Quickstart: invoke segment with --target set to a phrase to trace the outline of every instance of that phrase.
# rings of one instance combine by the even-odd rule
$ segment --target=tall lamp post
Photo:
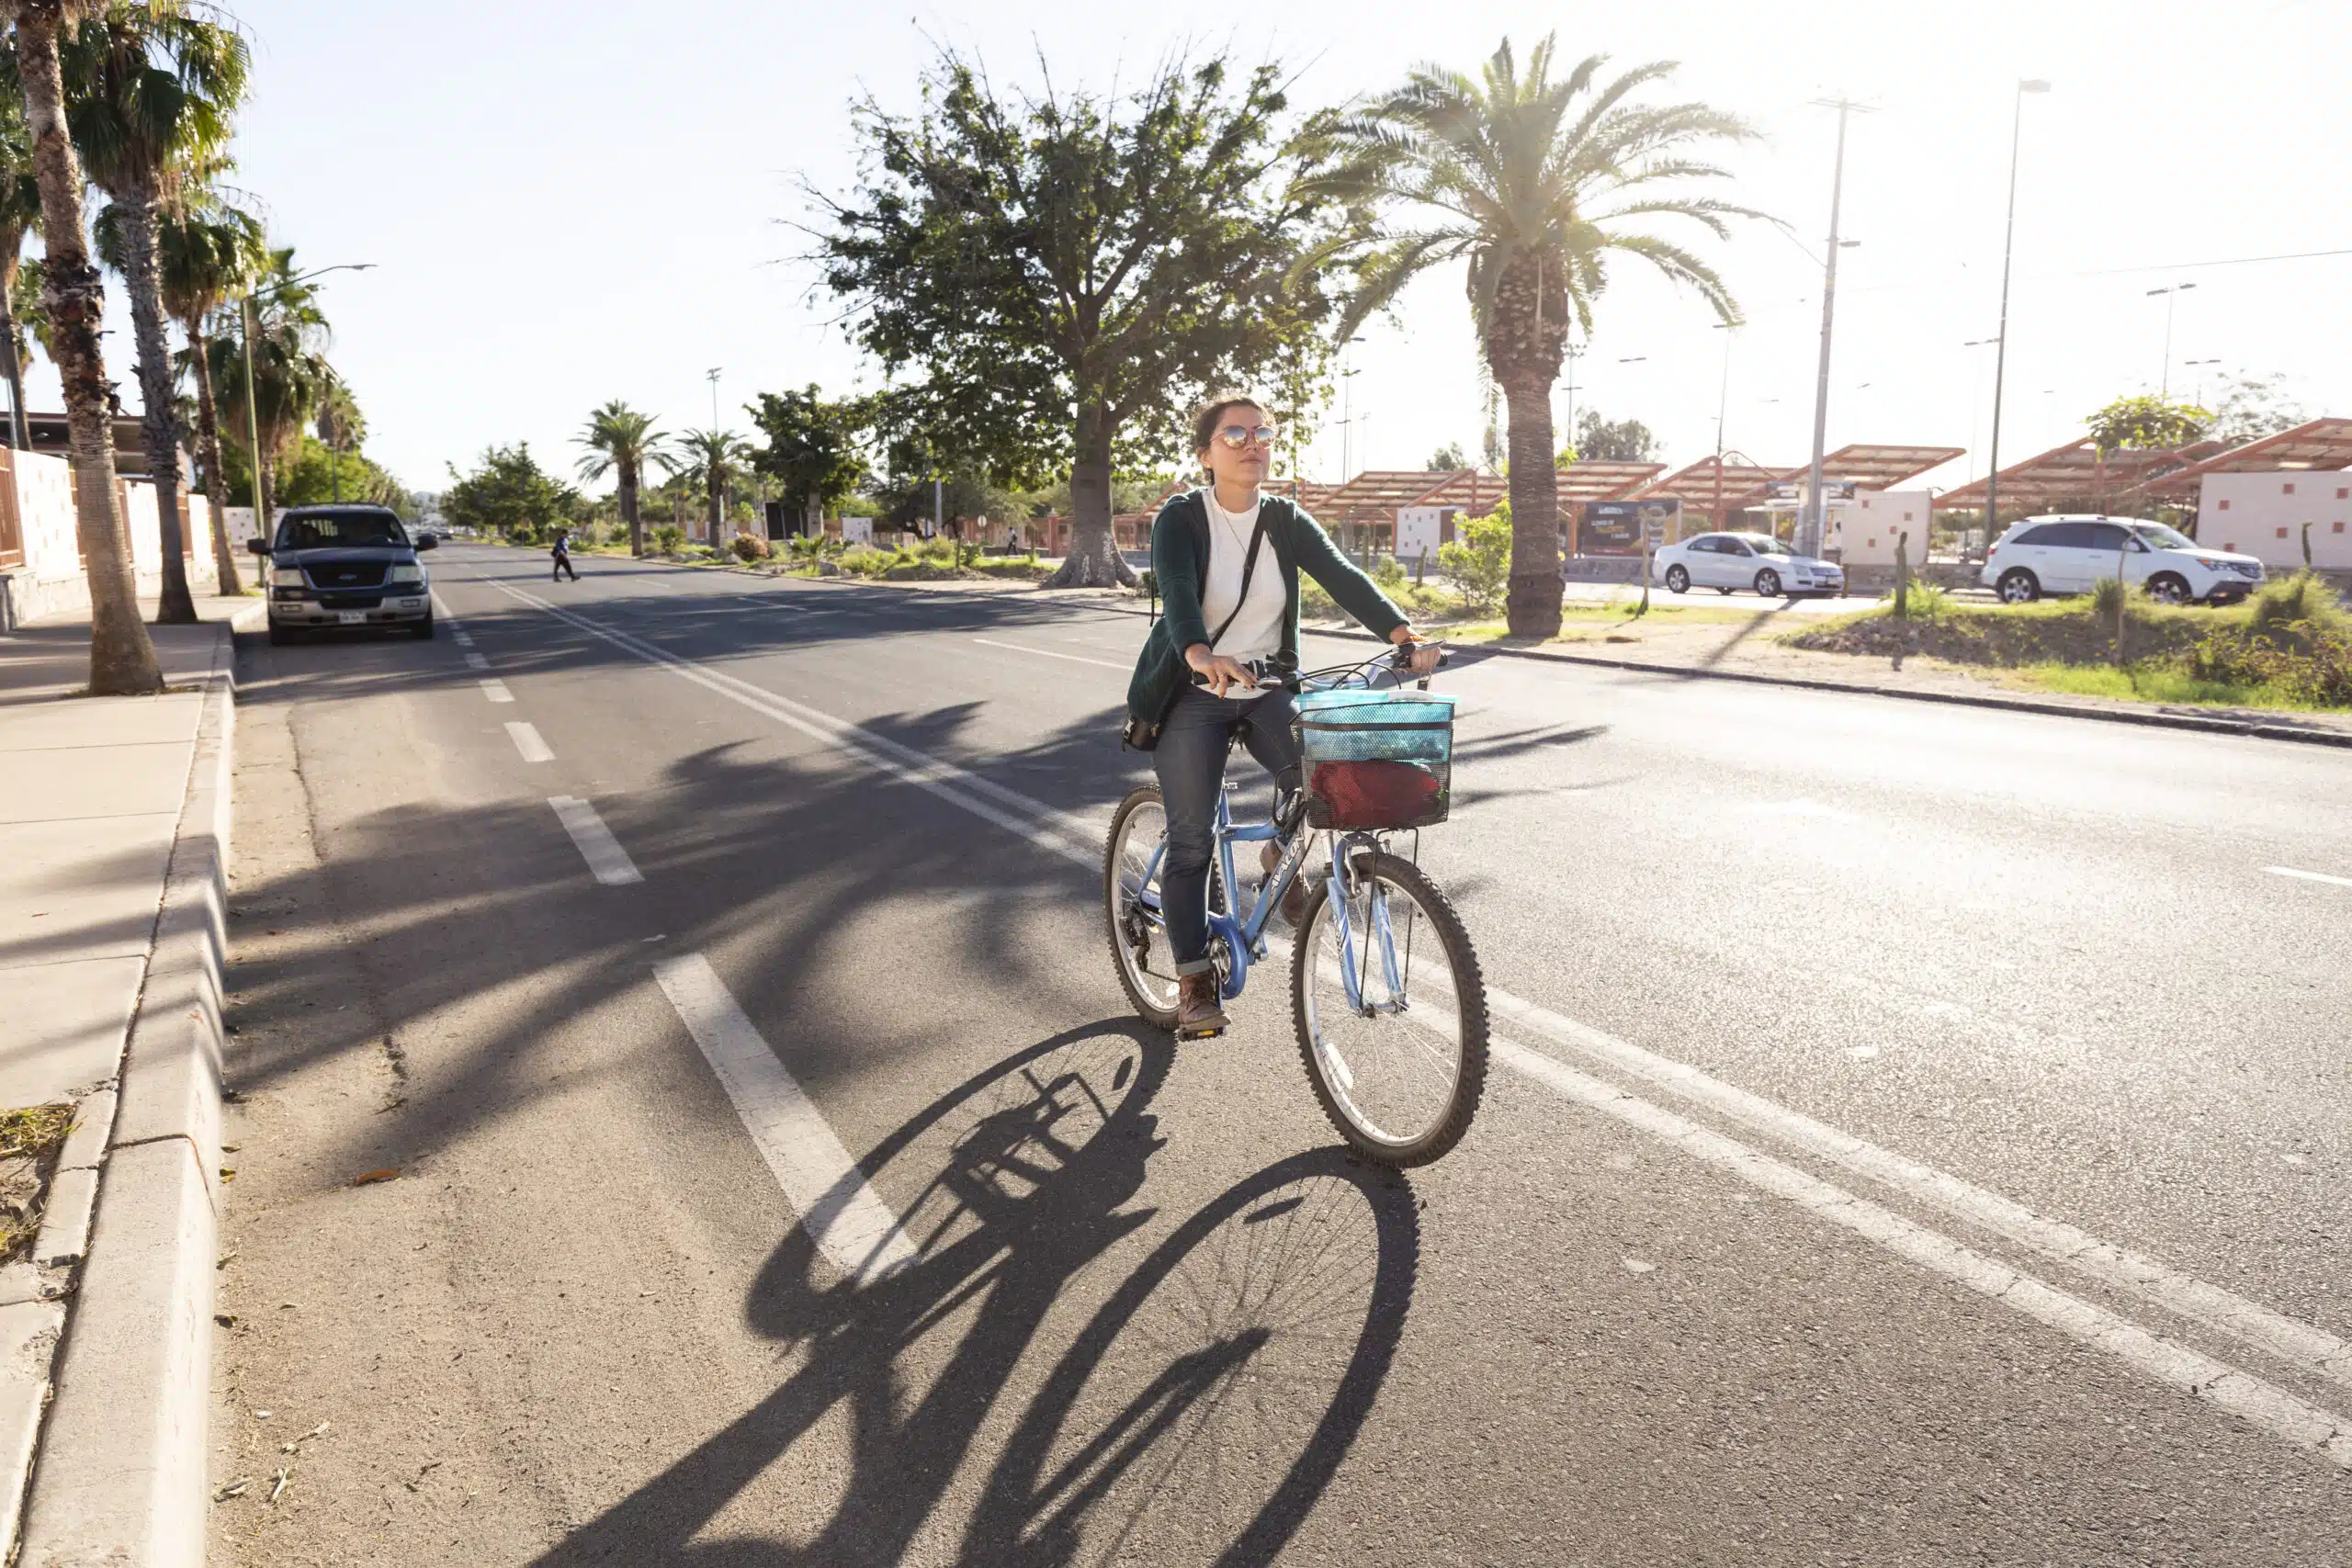
[[[1984,547],[1988,556],[1997,534],[1998,456],[2005,376],[2016,197],[2021,138],[2022,106],[2024,96],[2045,94],[2052,89],[2047,80],[2025,79],[2018,82],[2013,107],[2012,160],[2009,179],[1999,318],[1996,339],[1996,383],[1987,464]]]
[[[300,274],[259,290],[250,290],[240,299],[241,356],[243,363],[243,377],[250,453],[253,464],[253,491],[258,538],[270,539],[273,521],[263,506],[261,474],[264,460],[259,442],[253,347],[254,330],[254,302],[258,299],[274,296],[300,284],[334,272],[372,270],[378,264],[336,264]]]
[[[1800,555],[1818,557],[1824,544],[1824,462],[1834,325],[1835,295],[1839,252],[1853,243],[1841,240],[1842,174],[1849,120],[1852,112],[1871,112],[1870,107],[1842,97],[1818,101],[1820,106],[1838,109],[1838,123],[1829,234],[1826,253],[1815,415],[1808,488],[1796,528],[1796,548]]]
[[[2164,296],[2167,300],[2164,345],[2164,360],[2160,386],[2160,398],[2168,398],[2170,360],[2170,352],[2177,295],[2181,292],[2197,288],[2197,284],[2189,281],[2146,291],[2149,297]]]

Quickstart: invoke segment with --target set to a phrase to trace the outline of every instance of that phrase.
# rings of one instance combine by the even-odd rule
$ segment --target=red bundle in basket
[[[1325,761],[1315,764],[1309,784],[1312,826],[1342,829],[1374,829],[1413,828],[1442,820],[1447,813],[1443,788],[1434,773],[1409,762],[1389,760]]]

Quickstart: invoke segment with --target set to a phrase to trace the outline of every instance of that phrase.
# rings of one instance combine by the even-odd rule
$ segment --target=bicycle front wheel
[[[1306,1073],[1325,1113],[1356,1152],[1381,1164],[1405,1168],[1431,1162],[1452,1149],[1467,1129],[1483,1091],[1487,1065],[1488,1021],[1482,973],[1459,917],[1445,896],[1411,863],[1390,854],[1366,852],[1353,858],[1344,908],[1328,880],[1312,893],[1293,958],[1294,1020]],[[1356,998],[1349,997],[1349,975],[1356,976]]]

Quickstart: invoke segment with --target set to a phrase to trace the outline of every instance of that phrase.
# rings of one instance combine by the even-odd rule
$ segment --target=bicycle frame
[[[1264,932],[1281,899],[1301,870],[1309,849],[1309,831],[1296,830],[1286,840],[1272,821],[1236,825],[1230,809],[1233,783],[1227,781],[1220,791],[1213,829],[1215,863],[1226,890],[1237,888],[1233,846],[1237,843],[1275,842],[1283,847],[1280,860],[1261,888],[1249,914],[1237,919],[1230,912],[1212,910],[1208,917],[1212,938],[1223,937],[1230,962],[1221,995],[1227,1001],[1242,994],[1250,963],[1269,956]],[[1374,834],[1328,832],[1332,912],[1339,931],[1343,986],[1351,1009],[1363,1010],[1363,1002],[1349,923],[1349,887],[1345,862],[1357,844],[1378,845]],[[1166,849],[1164,836],[1146,866],[1136,901],[1149,919],[1164,923],[1158,881]],[[1402,989],[1385,902],[1374,906],[1375,929],[1380,937],[1384,973],[1393,996]]]

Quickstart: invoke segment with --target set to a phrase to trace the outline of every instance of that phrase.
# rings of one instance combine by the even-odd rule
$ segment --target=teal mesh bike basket
[[[1384,829],[1419,828],[1444,821],[1449,811],[1453,698],[1422,693],[1347,688],[1303,694],[1296,703],[1308,825],[1317,829]]]

